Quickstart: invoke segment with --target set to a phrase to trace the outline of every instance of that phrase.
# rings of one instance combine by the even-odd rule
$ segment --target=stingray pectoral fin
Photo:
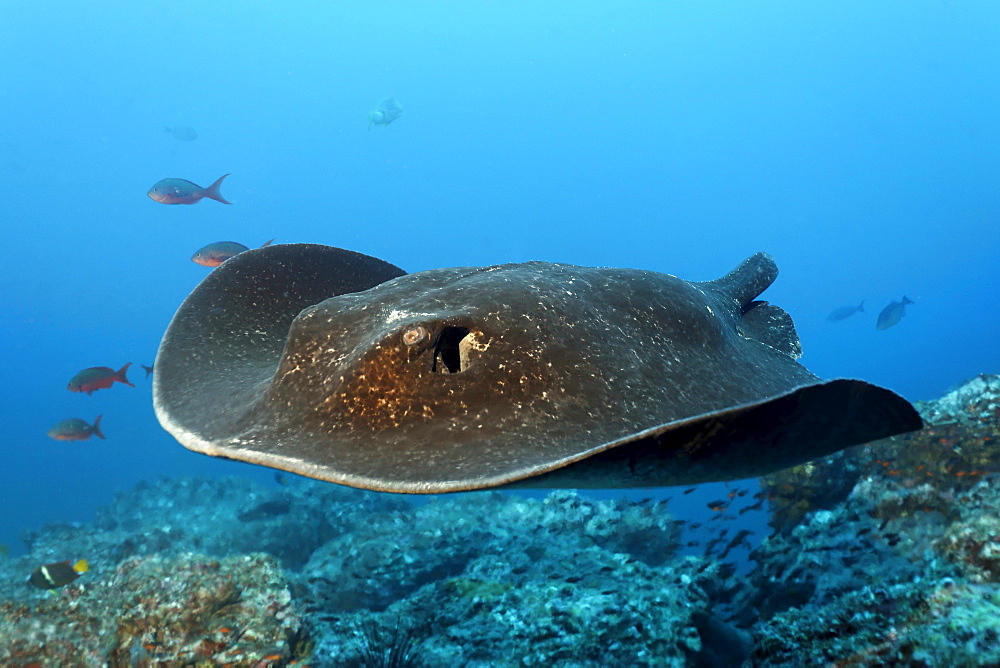
[[[153,381],[154,404],[159,415],[166,406],[184,414],[191,424],[201,425],[206,434],[229,433],[233,417],[246,412],[273,375],[294,319],[305,309],[335,295],[359,292],[406,273],[402,269],[376,258],[343,249],[311,244],[288,244],[247,250],[234,256],[212,271],[180,306],[163,337]]]
[[[837,379],[801,387],[776,397],[658,426],[605,445],[596,454],[538,476],[513,483],[510,487],[541,487],[616,488],[681,485],[746,478],[764,475],[834,453],[844,448],[923,428],[923,421],[910,403],[890,390],[855,379]]]
[[[741,318],[741,333],[790,356],[794,359],[800,358],[802,354],[802,346],[791,317],[784,309],[763,301],[753,301],[745,309]]]

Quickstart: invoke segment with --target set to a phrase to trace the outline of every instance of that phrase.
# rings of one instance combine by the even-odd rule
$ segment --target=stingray
[[[797,363],[802,347],[789,314],[756,297],[776,279],[777,268],[770,256],[759,252],[716,281],[691,282],[653,271],[584,267],[543,262],[435,269],[410,274],[380,259],[341,249],[313,244],[287,244],[246,251],[224,262],[196,287],[176,312],[158,349],[153,397],[159,422],[184,446],[200,453],[263,465],[343,485],[391,492],[439,493],[507,486],[599,488],[666,486],[758,476],[833,453],[846,447],[921,428],[922,421],[909,402],[894,393],[858,379],[822,380]]]

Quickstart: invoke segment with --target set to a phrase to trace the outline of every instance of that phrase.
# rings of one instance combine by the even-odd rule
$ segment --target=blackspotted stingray
[[[694,283],[654,271],[582,267],[541,262],[437,269],[408,274],[387,262],[347,250],[312,244],[289,244],[251,250],[235,256],[213,271],[183,302],[166,331],[155,360],[154,405],[161,424],[183,445],[201,453],[259,464],[341,484],[389,492],[434,493],[498,487],[619,487],[675,485],[759,476],[857,444],[921,428],[921,418],[907,401],[890,391],[856,379],[821,380],[799,364],[800,342],[787,312],[756,297],[774,281],[778,268],[769,256],[759,252],[718,280]]]

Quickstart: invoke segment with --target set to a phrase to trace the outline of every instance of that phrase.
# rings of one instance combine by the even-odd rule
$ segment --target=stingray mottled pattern
[[[211,455],[256,463],[342,484],[391,492],[436,493],[503,486],[610,487],[673,485],[760,475],[856,444],[919,428],[922,422],[908,402],[888,390],[857,380],[822,381],[799,364],[800,344],[790,317],[782,309],[756,299],[778,275],[773,259],[759,252],[718,281],[692,282],[652,271],[583,267],[543,262],[439,269],[409,274],[377,258],[310,243],[266,247],[241,253],[211,273],[182,304],[166,332],[157,355],[153,400],[161,424],[188,448]]]

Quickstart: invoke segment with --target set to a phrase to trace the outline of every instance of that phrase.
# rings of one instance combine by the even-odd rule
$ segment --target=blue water
[[[1000,236],[1000,4],[993,2],[768,3],[634,2],[292,2],[48,3],[10,0],[0,3],[0,215],[6,260],[0,264],[4,437],[0,469],[0,541],[17,550],[19,531],[50,521],[86,521],[114,490],[163,475],[243,473],[266,481],[270,471],[188,453],[157,425],[140,364],[151,364],[162,332],[182,299],[210,271],[189,261],[195,250],[212,241],[324,243],[376,255],[408,270],[535,260],[659,270],[695,281],[716,278],[759,249],[775,256],[782,274],[764,296],[792,313],[805,348],[803,363],[822,377],[858,377],[892,388],[912,400],[934,398],[973,374],[998,371]],[[178,176],[205,185],[229,171],[223,192],[233,205],[162,206],[144,195],[157,179]],[[80,368],[130,362],[135,390],[119,385],[87,397],[64,388]],[[104,414],[105,442],[57,443],[44,434],[55,420]],[[402,102],[405,115],[387,128],[368,128],[367,112],[390,95]],[[915,301],[898,327],[875,331],[877,310],[905,294]],[[869,312],[832,325],[825,320],[831,309],[865,299]],[[200,137],[187,143],[163,131],[165,126],[192,126]]]

